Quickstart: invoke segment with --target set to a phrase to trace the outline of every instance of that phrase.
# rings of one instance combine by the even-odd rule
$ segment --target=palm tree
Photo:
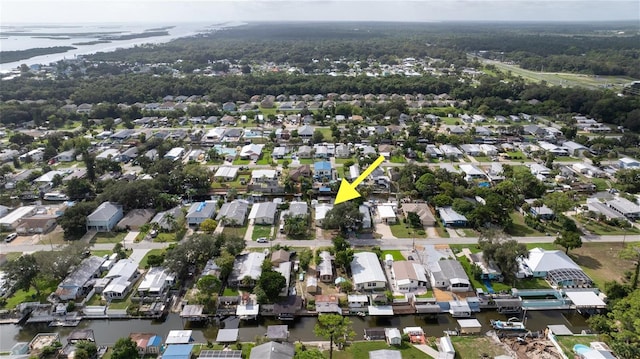
[[[167,224],[169,231],[171,232],[175,231],[177,225],[177,221],[174,215],[169,213],[165,215],[165,220]]]

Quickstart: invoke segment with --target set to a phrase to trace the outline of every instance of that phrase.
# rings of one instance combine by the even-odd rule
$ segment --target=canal
[[[185,327],[182,320],[178,314],[170,314],[163,323],[149,320],[130,319],[126,320],[83,320],[77,328],[86,328],[93,329],[96,337],[97,343],[101,345],[109,345],[132,332],[149,332],[159,334],[165,338],[170,330],[185,329],[192,329],[194,341],[199,342],[215,341],[218,327],[210,325],[203,327]],[[364,328],[383,327],[395,327],[400,329],[411,326],[421,326],[429,336],[442,336],[444,330],[454,330],[457,325],[456,319],[444,314],[440,314],[434,319],[411,315],[387,317],[351,317],[356,335],[355,340],[362,340]],[[290,340],[295,341],[299,340],[306,341],[323,340],[314,336],[313,329],[316,322],[316,317],[300,317],[292,322],[283,322],[263,318],[256,321],[240,322],[236,319],[228,319],[221,325],[227,328],[240,328],[239,335],[241,341],[254,341],[256,337],[264,336],[268,325],[281,324],[289,324]],[[564,324],[575,333],[588,329],[584,316],[574,311],[527,311],[526,327],[532,331],[543,330],[549,324]],[[28,325],[23,327],[11,324],[9,325],[0,325],[0,351],[5,351],[9,349],[17,342],[29,342],[38,332],[59,332],[64,342],[68,334],[75,328],[51,328],[45,325]],[[507,319],[509,318],[492,311],[478,312],[474,317],[480,321],[485,331],[490,330],[490,319]]]

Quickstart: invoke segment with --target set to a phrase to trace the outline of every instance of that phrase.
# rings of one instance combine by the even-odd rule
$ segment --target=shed
[[[316,293],[318,289],[317,282],[318,284],[317,278],[312,276],[310,276],[307,278],[306,289],[309,294],[316,294]]]
[[[216,341],[218,343],[233,343],[237,341],[238,339],[239,333],[239,329],[220,329],[217,334]]]
[[[440,338],[438,343],[439,353],[440,353],[439,358],[446,359],[451,359],[455,358],[455,350],[453,345],[450,339],[450,337],[446,336]]]
[[[459,329],[461,334],[476,334],[481,332],[482,327],[480,323],[477,319],[459,319],[457,320]]]
[[[388,254],[385,255],[385,264],[389,267],[391,267],[393,264],[393,255],[388,253]]]
[[[399,329],[395,328],[385,328],[385,336],[386,340],[389,345],[400,345],[402,341],[401,333],[400,333]]]

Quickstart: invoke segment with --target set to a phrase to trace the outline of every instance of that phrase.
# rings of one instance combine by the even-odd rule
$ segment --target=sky
[[[640,28],[640,0],[612,0],[413,0],[409,1],[367,0],[211,0],[48,0],[1,0],[0,5],[0,24],[27,23],[50,24],[69,23],[159,23],[253,21],[409,21],[417,22],[422,21],[596,21],[637,20]]]

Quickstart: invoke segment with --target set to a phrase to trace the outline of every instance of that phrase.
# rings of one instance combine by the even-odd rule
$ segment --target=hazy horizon
[[[306,0],[292,1],[264,0],[249,1],[245,0],[227,1],[213,0],[167,1],[136,0],[127,2],[118,1],[68,0],[4,0],[0,6],[0,24],[5,25],[36,25],[109,24],[147,24],[249,22],[291,22],[302,21],[325,22],[335,21],[344,22],[559,22],[599,22],[640,21],[640,1],[616,0],[466,0],[419,0],[407,1],[361,0],[335,1]]]

